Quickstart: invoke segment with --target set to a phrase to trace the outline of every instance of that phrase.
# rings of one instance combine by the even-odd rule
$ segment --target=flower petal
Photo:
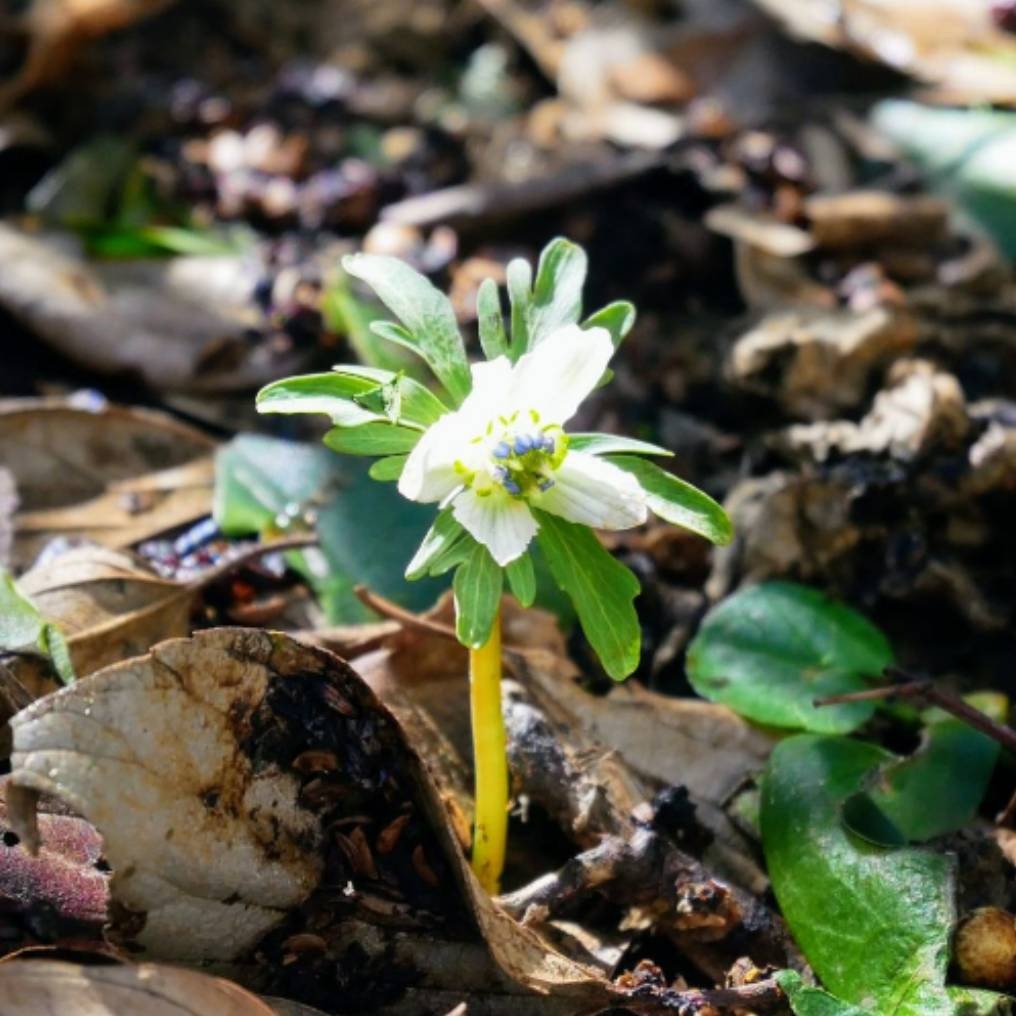
[[[408,456],[398,482],[398,491],[405,497],[411,500],[426,503],[440,501],[462,483],[462,477],[453,466],[461,456],[468,442],[467,432],[463,428],[459,412],[452,412],[442,417],[425,432]]]
[[[644,523],[648,516],[646,495],[634,477],[609,462],[584,452],[570,451],[554,475],[554,485],[547,490],[531,496],[532,503],[537,507],[570,521],[601,529],[618,530],[630,528]]]
[[[604,373],[614,351],[609,331],[600,327],[584,331],[576,325],[569,325],[558,329],[547,337],[533,350],[520,357],[512,373],[510,402],[513,408],[534,409],[540,414],[540,424],[562,424],[572,417],[581,403],[597,385]]]
[[[511,497],[506,493],[496,490],[482,497],[469,488],[453,501],[453,516],[477,541],[485,546],[498,564],[504,566],[522,555],[537,532],[538,526],[525,502]]]
[[[409,455],[398,484],[399,492],[409,499],[425,503],[441,501],[462,484],[462,477],[454,466],[458,460],[470,467],[478,449],[473,440],[481,436],[494,418],[510,387],[512,369],[508,357],[500,357],[492,361],[474,364],[472,368],[473,388],[457,411],[447,413],[430,426]]]

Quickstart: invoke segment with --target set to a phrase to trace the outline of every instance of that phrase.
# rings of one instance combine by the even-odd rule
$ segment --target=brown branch
[[[642,1013],[666,1013],[671,1014],[692,1013],[706,1010],[710,1007],[720,1010],[735,1010],[766,1011],[786,1005],[786,996],[775,979],[769,978],[754,983],[731,987],[660,992],[658,997],[626,1001],[623,1008]]]
[[[441,638],[458,641],[455,631],[450,626],[423,617],[403,608],[392,601],[373,592],[364,585],[356,585],[353,592],[363,604],[383,617],[396,621],[406,627],[416,629]]]
[[[896,667],[886,667],[884,676],[900,682],[892,685],[815,699],[813,703],[816,707],[853,702],[900,698],[919,701],[941,708],[993,739],[1009,751],[1016,752],[1016,730],[1005,724],[1001,724],[954,693],[941,688],[929,678],[918,678]]]
[[[234,556],[224,560],[203,572],[184,586],[189,591],[196,592],[245,565],[269,553],[301,549],[316,545],[319,538],[314,534],[303,534],[298,536],[289,537],[264,543],[256,543],[244,548]]]

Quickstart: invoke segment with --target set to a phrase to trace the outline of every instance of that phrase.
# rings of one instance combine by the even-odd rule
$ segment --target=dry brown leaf
[[[556,953],[534,932],[520,926],[483,893],[468,866],[444,802],[421,759],[405,741],[397,723],[357,675],[334,656],[281,634],[222,628],[157,646],[145,657],[110,667],[30,706],[11,721],[15,740],[9,801],[19,836],[33,845],[33,796],[43,792],[68,803],[100,830],[113,871],[114,931],[131,946],[165,958],[226,960],[242,956],[312,892],[322,872],[324,815],[333,825],[351,808],[381,830],[411,801],[428,820],[405,845],[421,848],[440,881],[440,889],[421,887],[411,865],[396,869],[398,851],[372,858],[378,869],[387,869],[387,887],[425,895],[435,912],[468,909],[499,968],[530,991],[560,995],[577,1005],[603,1003],[609,991],[601,975]],[[371,873],[347,875],[357,886],[350,904],[377,920],[382,899],[370,896]],[[337,764],[331,785],[322,780],[306,756],[331,743]],[[357,847],[347,823],[339,827],[350,844],[349,862],[370,846],[364,838]]]
[[[166,638],[187,635],[189,612],[194,593],[191,587],[160,577],[129,554],[97,546],[75,548],[23,574],[18,584],[47,620],[58,625],[66,638],[74,669],[79,678],[112,663],[145,653],[152,645]],[[14,660],[10,667],[35,698],[59,686],[54,683],[40,688],[35,681],[36,669]]]
[[[991,3],[965,0],[840,0],[834,7],[811,0],[755,0],[758,5],[780,19],[793,34],[833,47],[847,49],[880,61],[935,86],[930,97],[939,101],[962,104],[993,103],[1011,104],[1016,102],[1016,40],[992,22]]]
[[[276,1011],[255,996],[229,981],[190,970],[152,964],[109,966],[87,966],[50,960],[20,960],[0,965],[0,1011],[8,1016],[119,1016],[134,1014],[149,1016],[178,1016],[182,1013],[222,1016],[276,1016]]]
[[[241,255],[212,257],[184,256],[160,260],[92,262],[85,258],[73,236],[34,236],[0,224],[0,258],[7,268],[0,279],[0,304],[26,326],[65,355],[98,373],[134,373],[159,391],[244,391],[300,368],[298,355],[279,357],[265,345],[253,349],[245,337],[248,330],[264,323],[251,297],[259,277],[255,260]]]
[[[13,541],[13,528],[12,519],[18,503],[18,498],[15,482],[10,470],[0,467],[0,568],[9,566],[11,550]]]
[[[119,548],[208,514],[211,504],[214,442],[202,433],[158,412],[105,405],[89,410],[61,400],[0,400],[0,464],[14,476],[22,509],[15,517],[14,561],[26,567],[40,547],[54,535],[69,534]]]

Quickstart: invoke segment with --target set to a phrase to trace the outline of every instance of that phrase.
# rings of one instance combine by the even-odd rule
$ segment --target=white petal
[[[411,500],[427,503],[440,501],[463,482],[453,465],[462,455],[468,443],[468,431],[464,431],[459,412],[445,414],[426,431],[410,453],[398,482],[398,491],[405,497]]]
[[[488,423],[504,412],[504,405],[511,392],[512,364],[505,355],[490,361],[481,361],[471,365],[473,387],[456,414],[461,418],[463,425],[472,431],[470,437],[476,436],[483,431]]]
[[[453,503],[453,516],[476,540],[485,546],[498,564],[504,566],[519,557],[525,551],[539,528],[526,503],[497,490],[481,498],[471,489],[463,492]]]
[[[515,365],[512,377],[510,401],[515,408],[534,409],[540,414],[540,424],[562,424],[572,417],[581,403],[598,384],[614,352],[612,340],[607,329],[595,328],[584,331],[576,325],[569,325],[556,330],[531,351],[522,356]]]
[[[554,485],[546,491],[531,495],[533,505],[565,519],[599,529],[618,530],[630,528],[644,523],[648,515],[645,493],[633,476],[610,463],[587,453],[574,451],[568,453],[559,469],[554,474]]]

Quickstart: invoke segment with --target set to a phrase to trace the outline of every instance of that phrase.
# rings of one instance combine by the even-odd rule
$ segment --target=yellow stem
[[[501,703],[501,642],[500,615],[498,611],[488,640],[482,647],[470,651],[471,715],[474,755],[475,783],[475,822],[472,867],[483,887],[492,895],[497,894],[505,857],[508,817],[508,782],[506,738]]]

